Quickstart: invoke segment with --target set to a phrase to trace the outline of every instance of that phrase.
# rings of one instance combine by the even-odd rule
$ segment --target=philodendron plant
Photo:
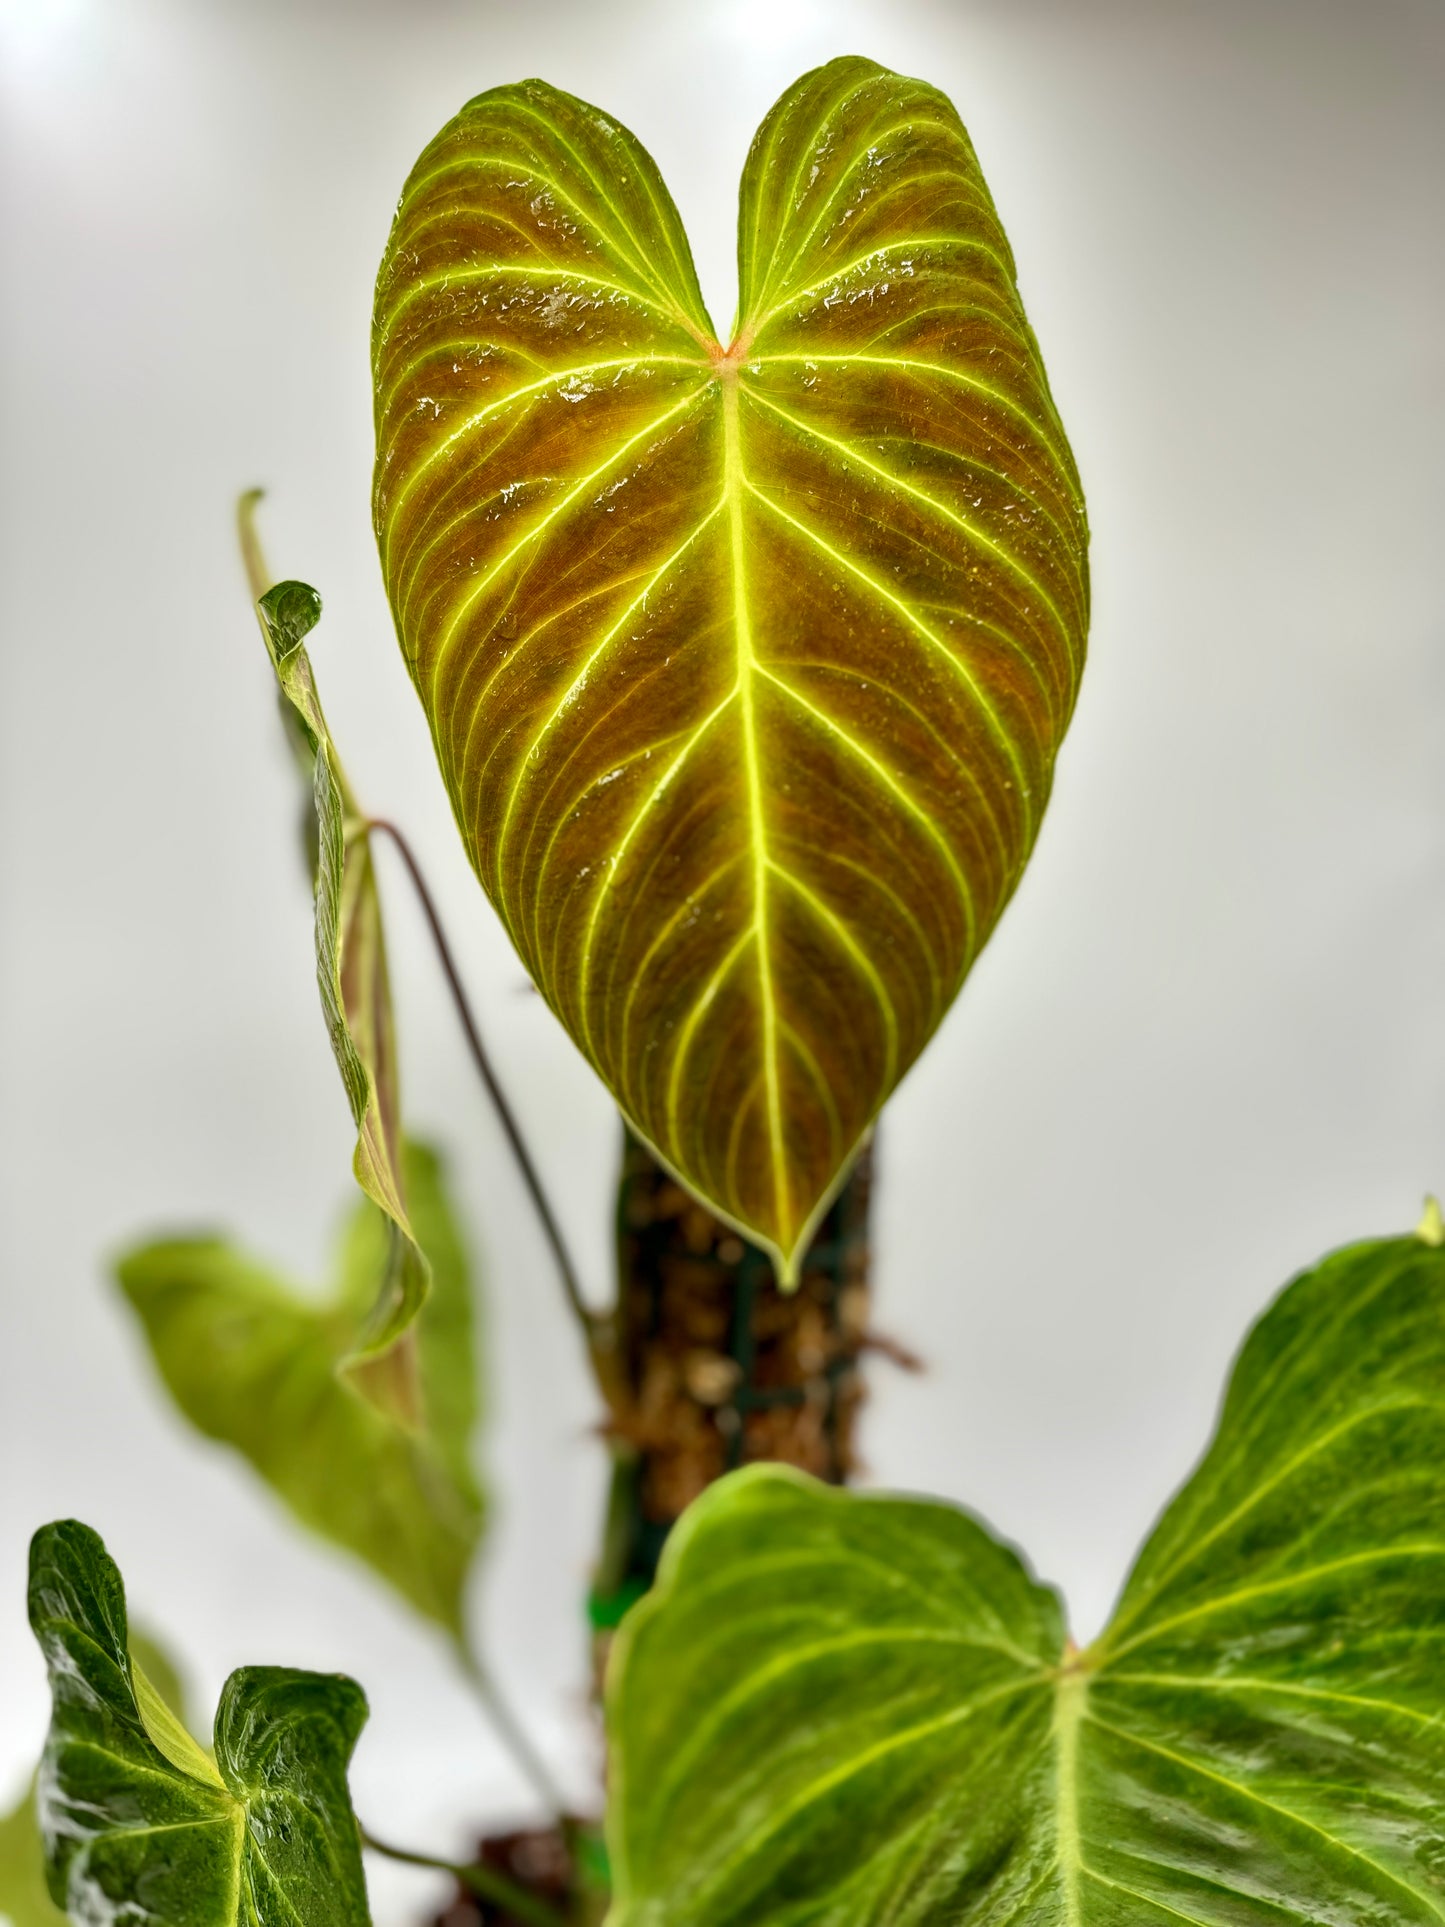
[[[368,1919],[362,1847],[452,1869],[463,1893],[447,1920],[656,1927],[1417,1927],[1445,1921],[1445,1243],[1433,1207],[1415,1233],[1351,1246],[1290,1283],[1244,1344],[1212,1443],[1140,1552],[1106,1633],[1080,1651],[1056,1595],[982,1521],[946,1503],[845,1489],[867,1313],[868,1139],[995,925],[1033,846],[1081,670],[1088,614],[1081,489],[974,149],[945,97],[861,59],[840,59],[798,80],[762,122],[742,176],[738,318],[725,338],[708,318],[679,216],[647,152],[607,115],[538,81],[482,93],[426,148],[405,187],[376,286],[376,528],[387,592],[467,853],[533,981],[615,1098],[626,1127],[616,1305],[589,1306],[488,1060],[431,899],[402,832],[363,811],[329,737],[307,645],[321,602],[306,584],[269,582],[246,499],[245,560],[307,800],[320,997],[356,1126],[358,1201],[321,1303],[221,1237],[146,1243],[118,1273],[168,1391],[199,1430],[243,1455],[304,1524],[356,1556],[442,1631],[555,1818],[552,1858],[510,1857],[500,1837],[462,1865],[364,1833],[346,1785],[366,1700],[351,1680],[263,1666],[232,1675],[203,1745],[131,1644],[119,1571],[93,1531],[68,1521],[35,1536],[30,1613],[53,1680],[54,1717],[35,1791],[48,1897],[28,1805],[0,1832],[0,1902],[13,1918],[171,1927],[358,1927]],[[411,873],[477,1066],[501,1112],[606,1405],[614,1478],[590,1607],[609,1750],[605,1820],[565,1813],[472,1637],[465,1599],[486,1516],[475,1464],[474,1296],[442,1157],[405,1134],[374,854],[382,837]]]

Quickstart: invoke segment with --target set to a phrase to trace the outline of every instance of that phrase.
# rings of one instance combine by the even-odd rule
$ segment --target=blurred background
[[[618,1126],[604,1093],[524,978],[465,863],[385,606],[368,520],[370,288],[401,182],[425,141],[474,92],[535,73],[606,107],[650,147],[684,213],[714,316],[732,314],[735,184],[753,127],[788,81],[837,52],[861,52],[943,86],[968,122],[1018,257],[1023,291],[1090,496],[1096,600],[1091,663],[1036,860],[966,992],[884,1118],[875,1256],[879,1323],[928,1360],[922,1380],[877,1365],[863,1442],[872,1480],[968,1502],[1064,1588],[1081,1638],[1099,1627],[1141,1535],[1201,1447],[1243,1329],[1292,1271],[1341,1240],[1408,1228],[1445,1176],[1445,442],[1444,9],[1425,0],[405,0],[0,0],[3,107],[0,537],[0,1810],[31,1768],[47,1721],[43,1674],[22,1614],[26,1539],[40,1521],[75,1513],[100,1529],[126,1574],[135,1615],[168,1635],[206,1712],[234,1664],[284,1662],[353,1672],[373,1704],[353,1778],[359,1810],[395,1837],[454,1852],[481,1819],[525,1812],[525,1794],[429,1635],[344,1558],[304,1539],[244,1466],[192,1437],[165,1401],[107,1276],[107,1253],[151,1229],[216,1225],[318,1283],[350,1183],[351,1126],[316,1005],[293,776],[232,541],[233,497],[258,482],[273,570],[317,583],[327,607],[311,653],[358,794],[410,830],[434,882],[500,1065],[597,1298],[607,1290]],[[605,1478],[593,1403],[541,1240],[470,1069],[411,901],[385,870],[409,1118],[449,1148],[484,1280],[491,1548],[475,1605],[498,1670],[558,1771],[584,1791],[591,1762],[582,1607]],[[429,1878],[388,1868],[376,1884],[378,1927],[417,1917]]]

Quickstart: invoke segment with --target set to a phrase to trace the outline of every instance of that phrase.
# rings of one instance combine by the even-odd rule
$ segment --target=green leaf
[[[0,1820],[0,1922],[8,1922],[10,1927],[63,1927],[67,1917],[52,1902],[46,1881],[43,1845],[36,1802],[36,1784],[33,1778],[18,1806]],[[152,1720],[172,1717],[184,1730],[186,1719],[182,1682],[170,1657],[156,1641],[132,1627],[128,1638],[138,1703],[143,1696],[151,1703],[149,1715],[142,1707],[142,1716],[149,1729]],[[159,1715],[153,1702],[161,1701]]]
[[[1016,286],[1011,255],[966,132],[944,95],[860,59],[840,59],[799,80],[764,120],[744,170],[739,236],[742,308],[725,350],[704,308],[680,220],[653,163],[631,134],[592,107],[534,80],[471,101],[426,149],[407,183],[379,276],[372,341],[378,435],[374,520],[396,623],[472,862],[527,967],[638,1133],[713,1209],[773,1252],[785,1280],[877,1111],[938,1025],[1018,880],[1037,833],[1082,663],[1087,616],[1086,528],[1079,483]]]
[[[315,815],[314,878],[317,979],[330,1040],[357,1131],[353,1168],[358,1185],[385,1215],[393,1228],[389,1256],[370,1315],[357,1332],[347,1368],[355,1371],[368,1398],[404,1418],[414,1416],[415,1382],[410,1348],[402,1340],[430,1287],[426,1259],[410,1222],[403,1174],[397,1049],[381,911],[366,819],[356,802],[328,731],[305,641],[321,617],[321,597],[309,584],[287,580],[262,590],[267,576],[252,522],[260,491],[252,491],[240,503],[241,538],[261,626],[279,686],[288,733],[310,783]]]
[[[122,1258],[118,1280],[140,1319],[157,1365],[180,1409],[200,1431],[240,1451],[307,1527],[362,1558],[419,1610],[462,1642],[464,1590],[483,1525],[484,1505],[470,1456],[477,1410],[471,1294],[466,1257],[436,1152],[408,1143],[403,1168],[417,1234],[430,1260],[433,1284],[415,1330],[422,1423],[404,1423],[359,1394],[351,1375],[342,1371],[389,1261],[389,1223],[373,1205],[363,1201],[347,1220],[332,1297],[321,1305],[294,1290],[267,1267],[219,1239],[184,1239],[148,1244]]]
[[[142,1699],[128,1645],[123,1584],[98,1535],[74,1520],[43,1527],[31,1544],[29,1616],[49,1669],[54,1712],[39,1781],[39,1807],[51,1897],[77,1921],[171,1927],[364,1927],[369,1919],[356,1828],[345,1773],[366,1713],[365,1695],[350,1679],[271,1667],[242,1668],[227,1679],[216,1715],[214,1763],[187,1734],[182,1747],[169,1727],[158,1745],[150,1706]]]
[[[625,1623],[609,1684],[613,1803],[609,1826],[619,1897],[610,1927],[912,1927],[916,1923],[1056,1927],[1421,1927],[1445,1915],[1445,1249],[1413,1237],[1355,1245],[1294,1281],[1254,1330],[1238,1360],[1213,1445],[1144,1546],[1107,1633],[1081,1654],[1066,1640],[1059,1600],[973,1518],[941,1504],[840,1493],[771,1467],[735,1474],[701,1499],[670,1542],[658,1591]]]
[[[0,1820],[0,1921],[8,1922],[10,1927],[65,1927],[66,1917],[52,1902],[45,1879],[44,1856],[35,1801],[35,1787],[32,1783],[17,1806]]]

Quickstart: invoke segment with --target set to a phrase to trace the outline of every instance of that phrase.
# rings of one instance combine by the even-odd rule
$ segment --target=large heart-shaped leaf
[[[341,1370],[377,1298],[391,1258],[391,1224],[369,1200],[358,1203],[340,1247],[334,1294],[321,1304],[221,1238],[183,1238],[150,1243],[122,1257],[116,1271],[121,1286],[140,1318],[157,1365],[177,1405],[200,1431],[240,1451],[307,1526],[359,1556],[421,1611],[465,1643],[464,1592],[483,1524],[483,1504],[470,1454],[477,1409],[471,1293],[466,1256],[435,1152],[409,1142],[402,1161],[412,1225],[431,1268],[432,1286],[415,1327],[420,1421],[406,1423],[359,1394],[352,1376]]]
[[[711,1206],[775,1252],[785,1276],[872,1118],[937,1025],[1017,881],[1036,834],[1081,666],[1086,624],[1085,524],[1079,485],[1016,288],[1011,254],[965,130],[940,92],[859,59],[840,59],[798,81],[763,122],[743,173],[739,321],[726,349],[708,320],[679,218],[653,163],[633,136],[593,108],[537,81],[501,88],[473,100],[428,147],[408,181],[380,273],[375,313],[376,528],[397,625],[471,858],[529,970],[641,1135]]]
[[[610,1927],[986,1927],[1289,1927],[1420,1927],[1445,1920],[1445,1251],[1416,1237],[1354,1246],[1294,1282],[1255,1329],[1237,1364],[1213,1445],[1144,1546],[1107,1633],[1082,1653],[1065,1639],[1060,1601],[974,1519],[941,1504],[840,1493],[775,1468],[748,1469],[709,1491],[673,1536],[658,1592],[625,1623],[610,1687],[614,1852],[619,1898]]]
[[[199,1747],[130,1655],[123,1583],[97,1534],[73,1520],[44,1527],[31,1544],[29,1615],[49,1668],[54,1712],[37,1790],[51,1895],[79,1923],[147,1922],[147,1927],[365,1927],[369,1920],[357,1829],[347,1790],[347,1765],[367,1711],[364,1695],[350,1679],[272,1667],[245,1668],[231,1675],[222,1691],[214,1728],[214,1760]]]

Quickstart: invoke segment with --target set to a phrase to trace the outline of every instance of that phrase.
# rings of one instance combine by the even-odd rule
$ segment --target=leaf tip
[[[1415,1228],[1415,1236],[1427,1246],[1440,1247],[1445,1244],[1445,1219],[1439,1199],[1433,1194],[1427,1194],[1422,1216]]]
[[[29,1552],[29,1594],[32,1606],[32,1624],[39,1589],[43,1575],[68,1553],[86,1561],[98,1560],[109,1564],[109,1556],[100,1535],[91,1527],[74,1518],[64,1518],[41,1525],[31,1537]]]
[[[786,1254],[774,1246],[771,1251],[774,1272],[779,1291],[785,1296],[793,1295],[798,1288],[801,1277],[801,1251],[797,1248]]]

